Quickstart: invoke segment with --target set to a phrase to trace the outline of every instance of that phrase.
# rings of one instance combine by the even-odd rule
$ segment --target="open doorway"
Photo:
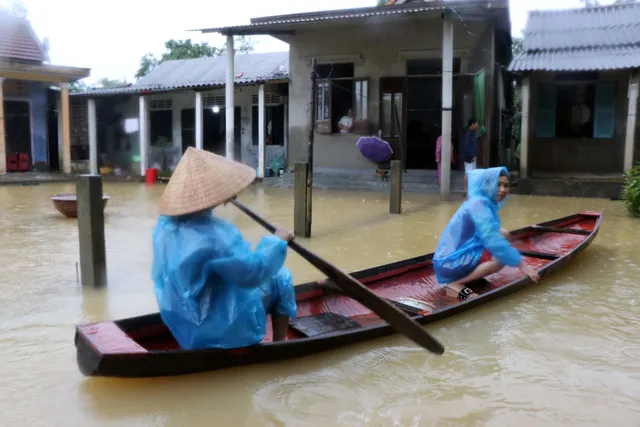
[[[31,129],[30,106],[29,101],[22,101],[6,100],[3,105],[4,107],[4,121],[5,129],[6,151],[7,155],[27,154],[29,157],[29,164],[31,164]]]

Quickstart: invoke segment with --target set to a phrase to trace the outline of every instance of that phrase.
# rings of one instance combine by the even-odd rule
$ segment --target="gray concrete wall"
[[[557,138],[536,138],[535,125],[536,121],[539,86],[544,83],[553,81],[554,73],[548,72],[536,72],[531,77],[531,95],[529,147],[529,169],[534,178],[536,172],[571,173],[592,173],[596,174],[621,173],[623,169],[624,151],[628,105],[628,95],[629,71],[619,71],[615,72],[600,72],[598,77],[599,81],[616,81],[617,99],[615,109],[615,124],[614,137],[610,139],[603,139],[585,138],[579,139]],[[636,148],[638,144],[638,135],[636,135]]]
[[[403,51],[426,51],[419,54],[424,58],[441,58],[442,40],[442,22],[439,17],[427,18],[414,17],[397,21],[393,23],[367,24],[350,23],[346,25],[297,32],[291,39],[290,49],[289,143],[288,164],[306,160],[310,117],[310,58],[315,55],[320,63],[341,62],[352,62],[351,59],[337,61],[331,57],[336,55],[361,56],[362,60],[355,63],[355,77],[369,77],[369,97],[368,114],[373,130],[377,133],[379,117],[379,79],[384,77],[405,76],[407,55]],[[468,22],[466,27],[457,19],[454,24],[454,57],[461,57],[461,72],[478,70],[493,62],[491,54],[492,43],[491,29],[485,37],[487,25],[479,22]],[[361,156],[355,145],[361,135],[347,134],[316,135],[315,139],[314,164],[320,167],[348,167],[371,168],[374,164]],[[487,86],[492,87],[491,81],[488,77]]]

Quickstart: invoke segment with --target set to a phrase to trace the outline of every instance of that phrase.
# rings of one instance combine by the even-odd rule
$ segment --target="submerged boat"
[[[300,357],[396,333],[394,329],[364,306],[343,294],[323,280],[296,286],[297,318],[291,320],[286,341],[272,342],[270,319],[267,326],[267,334],[261,343],[253,346],[233,349],[209,349],[185,350],[180,348],[158,313],[114,321],[105,321],[76,327],[75,341],[78,365],[81,372],[88,376],[129,377],[146,377],[188,374],[236,366]],[[378,295],[396,304],[422,324],[436,321],[514,292],[532,284],[531,280],[516,268],[507,268],[470,286],[479,296],[465,301],[445,295],[444,289],[438,286],[431,262],[433,254],[421,256],[353,273],[354,277]],[[588,211],[512,231],[510,239],[529,265],[538,271],[542,280],[546,274],[558,270],[590,244],[597,235],[602,218],[601,212]]]

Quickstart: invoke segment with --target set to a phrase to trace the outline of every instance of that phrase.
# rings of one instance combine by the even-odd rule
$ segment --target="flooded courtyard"
[[[129,184],[105,184],[105,193],[112,196],[105,212],[109,287],[100,291],[83,291],[77,280],[78,242],[77,221],[60,216],[48,198],[55,193],[75,192],[73,184],[51,184],[35,186],[0,186],[0,361],[0,408],[3,414],[2,426],[274,426],[473,426],[640,426],[640,344],[637,283],[640,270],[640,222],[627,217],[620,202],[594,199],[570,199],[512,196],[502,212],[503,227],[514,229],[584,210],[603,210],[603,226],[593,244],[566,268],[523,291],[426,327],[447,349],[442,357],[433,356],[399,335],[301,359],[181,377],[128,380],[83,377],[76,367],[73,339],[75,324],[142,315],[157,310],[150,274],[152,252],[151,235],[157,216],[156,204],[164,187]],[[346,271],[354,271],[435,251],[440,233],[462,200],[441,204],[437,195],[404,194],[402,215],[388,215],[388,194],[366,192],[314,190],[313,238],[302,243]],[[239,199],[273,222],[293,228],[293,190],[257,187],[246,190]],[[233,221],[254,244],[266,231],[232,206],[219,208],[217,214]],[[291,250],[286,263],[298,284],[322,275]]]

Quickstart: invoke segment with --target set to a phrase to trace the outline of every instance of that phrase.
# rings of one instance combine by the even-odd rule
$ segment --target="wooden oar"
[[[444,347],[436,340],[418,323],[408,316],[398,308],[375,294],[351,276],[343,272],[336,267],[299,244],[295,240],[289,241],[289,247],[295,251],[317,268],[342,289],[345,293],[371,310],[384,320],[397,331],[405,335],[424,348],[436,354],[440,355],[444,353]],[[277,228],[235,199],[230,202],[273,234]]]

